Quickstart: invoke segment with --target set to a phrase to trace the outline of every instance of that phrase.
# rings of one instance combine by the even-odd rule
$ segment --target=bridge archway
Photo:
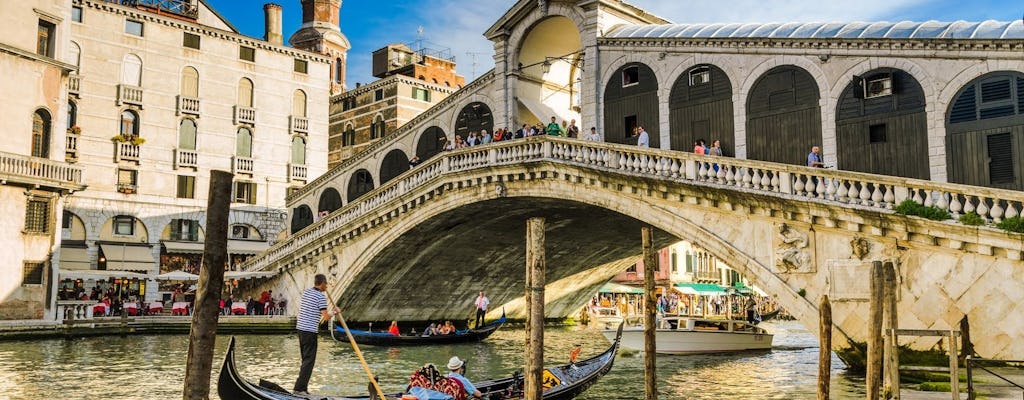
[[[371,173],[365,169],[359,169],[352,174],[348,183],[347,198],[348,202],[351,202],[374,189],[374,182]]]
[[[328,187],[321,193],[318,205],[318,214],[324,212],[330,213],[342,207],[343,202],[339,192],[334,187]]]
[[[792,65],[781,65],[768,70],[755,81],[747,98],[746,146],[748,159],[768,161],[799,165],[806,165],[806,157],[812,146],[822,146],[822,131],[820,105],[820,93],[817,83],[812,75],[802,68]]]
[[[380,181],[381,185],[389,181],[404,172],[410,170],[409,159],[401,149],[393,149],[384,157],[380,169]]]
[[[717,66],[709,64],[699,64],[688,69],[677,78],[673,85],[669,98],[670,120],[670,145],[672,150],[693,151],[695,140],[704,139],[709,147],[714,140],[720,140],[723,153],[730,156],[734,154],[734,117],[732,99],[732,85],[727,74]]]
[[[582,44],[577,24],[567,16],[554,15],[538,20],[527,28],[524,38],[519,42],[517,55],[519,76],[517,80],[516,91],[518,122],[531,124],[548,123],[553,115],[559,121],[580,120],[579,114],[582,64]]]
[[[486,130],[490,133],[493,133],[494,119],[492,112],[489,106],[482,102],[472,102],[461,109],[457,117],[455,125],[455,134],[460,135],[464,140],[468,138],[468,134],[477,132],[481,130]]]
[[[443,151],[445,143],[448,139],[443,130],[436,126],[431,126],[422,132],[417,142],[416,151],[415,155],[420,157],[421,161],[425,161]]]
[[[964,85],[954,97],[946,113],[946,150],[949,182],[1018,190],[1024,190],[1024,163],[1019,161],[1024,158],[1024,74],[1016,71],[996,71],[982,75]],[[971,158],[962,155],[971,153]]]
[[[310,225],[314,222],[314,216],[312,211],[308,205],[303,204],[293,209],[291,221],[290,233],[293,234],[301,230]]]
[[[606,84],[604,94],[604,133],[606,142],[636,144],[636,128],[642,125],[649,135],[650,147],[660,148],[659,117],[658,78],[653,70],[645,64],[638,62],[629,62],[617,68]]]

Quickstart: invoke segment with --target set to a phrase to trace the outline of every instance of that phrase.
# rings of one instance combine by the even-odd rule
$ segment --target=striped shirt
[[[315,333],[318,332],[321,316],[321,310],[327,309],[327,299],[325,293],[314,288],[308,288],[303,293],[300,301],[300,305],[296,322],[296,330]]]

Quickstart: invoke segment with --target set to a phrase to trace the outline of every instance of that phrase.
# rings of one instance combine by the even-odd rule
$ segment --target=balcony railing
[[[80,76],[77,74],[70,74],[68,82],[68,94],[78,97],[80,94]]]
[[[245,107],[236,105],[234,108],[234,123],[236,124],[245,123],[254,125],[256,122],[256,109],[251,107]]]
[[[232,159],[232,173],[241,173],[252,174],[254,167],[254,160],[248,157],[234,156]]]
[[[309,122],[307,118],[292,115],[288,118],[290,118],[290,129],[292,133],[308,133]]]
[[[66,134],[65,158],[70,162],[75,162],[78,158],[78,142],[80,138],[80,134],[69,133]]]
[[[141,108],[143,105],[143,89],[140,87],[123,84],[119,84],[117,88],[117,105],[135,105]]]
[[[174,168],[177,169],[183,167],[188,167],[197,168],[198,164],[198,155],[197,151],[193,150],[184,149],[176,148],[174,151]]]
[[[177,98],[177,107],[176,111],[177,115],[187,114],[192,115],[198,117],[200,114],[200,99],[198,98],[179,95]]]
[[[124,194],[135,194],[137,190],[137,185],[135,184],[128,184],[118,183],[117,186],[117,191]]]
[[[16,182],[29,185],[40,185],[63,188],[73,190],[81,190],[85,188],[83,181],[81,169],[59,161],[10,153],[0,152],[0,179],[8,183]]]
[[[140,159],[140,146],[127,142],[115,142],[115,162],[124,161],[133,161],[138,162]]]
[[[304,164],[294,164],[288,163],[288,173],[289,181],[307,181],[307,166]]]

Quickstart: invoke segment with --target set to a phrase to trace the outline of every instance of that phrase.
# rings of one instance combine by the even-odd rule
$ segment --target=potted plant
[[[145,141],[145,139],[139,136],[132,136],[129,140],[133,145],[137,146],[142,145]]]
[[[123,135],[119,134],[112,137],[111,140],[115,142],[125,142],[129,139]]]
[[[79,126],[75,125],[66,129],[68,134],[80,135],[81,133],[81,129]]]

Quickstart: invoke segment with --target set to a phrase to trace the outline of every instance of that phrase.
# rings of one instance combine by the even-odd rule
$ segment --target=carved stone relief
[[[852,255],[858,259],[863,260],[866,255],[870,253],[872,247],[870,242],[865,238],[857,236],[853,238],[850,243]]]
[[[773,240],[773,244],[775,259],[775,272],[782,273],[813,273],[816,269],[811,239],[810,235],[786,223],[775,224],[775,234]]]

